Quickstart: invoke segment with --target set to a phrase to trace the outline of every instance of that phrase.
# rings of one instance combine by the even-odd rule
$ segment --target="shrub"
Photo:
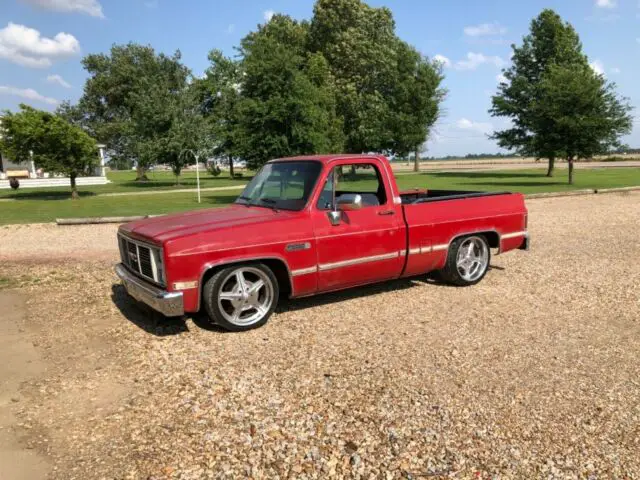
[[[219,176],[221,174],[221,170],[217,164],[211,163],[213,164],[208,165],[207,169],[209,173],[215,177]]]
[[[234,173],[234,178],[241,178],[243,177],[243,173]]]
[[[20,184],[17,178],[13,177],[9,179],[9,183],[10,187],[14,190],[16,190],[19,188]]]

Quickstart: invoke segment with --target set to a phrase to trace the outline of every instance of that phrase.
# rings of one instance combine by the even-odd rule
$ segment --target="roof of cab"
[[[309,161],[311,160],[326,163],[336,160],[341,159],[350,159],[373,158],[379,159],[384,158],[383,155],[377,154],[328,154],[324,155],[311,155],[290,157],[284,158],[274,159],[269,162],[296,161]]]

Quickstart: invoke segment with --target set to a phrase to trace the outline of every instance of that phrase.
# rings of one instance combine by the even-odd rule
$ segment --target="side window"
[[[359,194],[362,198],[363,207],[384,205],[387,201],[385,188],[379,170],[372,164],[349,164],[334,167],[334,175],[329,175],[322,191],[317,205],[319,209],[330,209],[332,200],[333,179],[335,178],[336,184],[336,201],[341,195],[348,194]]]

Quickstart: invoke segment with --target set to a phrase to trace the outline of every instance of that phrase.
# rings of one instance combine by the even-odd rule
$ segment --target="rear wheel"
[[[467,286],[476,284],[484,277],[489,267],[491,254],[487,239],[482,235],[471,235],[473,236],[462,237],[455,240],[450,245],[445,266],[441,271],[442,276],[445,281],[458,286]]]
[[[268,267],[260,263],[229,266],[215,273],[206,283],[203,290],[203,297],[205,308],[210,319],[214,323],[227,330],[234,331],[243,331],[259,327],[265,324],[275,309],[278,300],[279,290],[276,277]]]

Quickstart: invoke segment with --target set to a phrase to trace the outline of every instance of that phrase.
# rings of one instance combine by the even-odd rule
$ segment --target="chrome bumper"
[[[122,282],[129,295],[135,299],[146,304],[150,307],[168,317],[180,316],[184,315],[183,296],[182,292],[168,292],[146,282],[137,277],[131,273],[121,264],[115,265],[115,272]]]

